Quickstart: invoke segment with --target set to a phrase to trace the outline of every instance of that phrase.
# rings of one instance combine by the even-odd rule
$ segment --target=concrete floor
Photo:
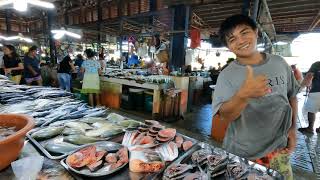
[[[296,149],[291,158],[291,161],[294,173],[294,178],[298,180],[309,180],[320,179],[320,162],[319,164],[320,156],[320,139],[316,133],[312,135],[304,135],[297,131],[297,145]],[[212,145],[217,147],[221,147],[221,144],[215,141],[211,137],[211,120],[212,116],[211,103],[206,99],[210,99],[210,96],[203,99],[198,105],[192,107],[192,112],[186,113],[183,120],[171,123],[162,123],[168,127],[174,127],[180,132],[194,138],[208,143]],[[302,93],[298,95],[299,103],[299,117],[297,123],[297,127],[303,127],[307,126],[306,112],[303,111],[303,105],[305,101],[305,97]],[[141,114],[137,114],[136,119],[142,120],[150,117]],[[320,113],[318,113],[316,127],[320,126]],[[132,112],[129,112],[130,116],[132,117]],[[124,113],[127,113],[122,111]]]

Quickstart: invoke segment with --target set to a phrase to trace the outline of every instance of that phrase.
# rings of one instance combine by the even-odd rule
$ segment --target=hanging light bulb
[[[58,32],[60,33],[56,33],[53,37],[55,39],[61,39],[64,35],[64,33]]]
[[[65,35],[78,39],[82,38],[81,37],[81,35],[68,31],[67,31],[63,28],[59,29],[61,30],[51,30],[51,34],[52,33],[54,34],[53,38],[56,39],[60,39]]]
[[[22,11],[22,12],[27,10],[27,6],[28,6],[27,4],[27,0],[14,0],[13,5],[14,9],[16,9],[18,11]]]
[[[18,10],[19,11],[26,11],[29,3],[35,6],[38,6],[49,9],[53,9],[54,8],[54,4],[49,2],[38,0],[0,0],[0,7],[3,6],[10,5],[8,4],[13,4],[14,9]]]

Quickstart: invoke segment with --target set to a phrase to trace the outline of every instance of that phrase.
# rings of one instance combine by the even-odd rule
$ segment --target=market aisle
[[[310,134],[303,134],[299,132],[298,133],[299,137],[303,137],[305,140],[313,165],[314,171],[317,175],[317,179],[320,179],[320,161],[319,157],[320,153],[320,139],[318,138],[319,134],[318,133]],[[307,113],[308,112],[304,111],[303,106],[305,102],[306,98],[306,96],[303,96],[304,92],[303,94],[299,94],[298,99],[299,97],[299,119],[298,128],[300,127],[304,127],[308,126]],[[315,127],[315,128],[320,126],[320,114],[318,113],[316,118]]]

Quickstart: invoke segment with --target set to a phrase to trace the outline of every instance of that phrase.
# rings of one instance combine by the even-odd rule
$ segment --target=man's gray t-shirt
[[[288,100],[298,94],[299,86],[290,67],[281,56],[267,54],[264,62],[258,65],[253,65],[254,74],[258,75],[262,74],[267,76],[269,80],[269,85],[272,89],[272,93],[268,94],[263,97],[250,99],[246,108],[242,111],[240,116],[229,124],[223,143],[223,147],[228,151],[232,153],[252,160],[263,157],[267,154],[279,148],[285,148],[287,145],[287,135],[292,122],[292,110]],[[213,114],[215,115],[219,110],[222,104],[230,99],[240,88],[246,77],[247,70],[246,66],[234,61],[225,69],[220,74],[215,88],[212,106],[213,104]]]

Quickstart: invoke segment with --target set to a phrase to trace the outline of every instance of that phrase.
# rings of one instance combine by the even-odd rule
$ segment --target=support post
[[[243,0],[242,10],[242,14],[248,16],[249,14],[250,4],[250,0]]]
[[[9,35],[11,32],[11,22],[10,24],[11,18],[11,10],[7,9],[5,11],[5,16],[6,30],[7,35]]]
[[[190,6],[182,5],[178,5],[173,7],[173,22],[174,20],[173,27],[172,31],[183,31],[178,33],[173,34],[172,38],[171,39],[171,57],[169,62],[169,66],[172,68],[176,69],[181,68],[185,65],[185,51],[187,47],[187,41],[189,24],[190,12]]]
[[[51,64],[55,65],[57,61],[56,60],[56,50],[55,43],[53,38],[53,34],[51,33],[53,21],[53,13],[52,11],[48,11],[47,13],[48,26],[49,43],[50,49],[50,60]]]
[[[254,7],[252,15],[251,13],[251,18],[256,21],[257,21],[257,18],[260,5],[260,0],[255,0],[254,3]]]
[[[101,31],[100,33],[101,29],[102,15],[102,13],[101,0],[98,0],[97,7],[97,15],[98,17],[97,24],[98,38],[97,36],[98,47],[102,46],[101,45]]]

